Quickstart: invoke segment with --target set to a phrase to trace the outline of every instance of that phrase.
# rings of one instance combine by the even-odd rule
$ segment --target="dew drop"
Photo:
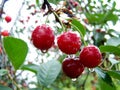
[[[46,50],[41,50],[42,53],[46,53],[48,51]]]
[[[89,68],[90,73],[91,72],[94,72],[95,71],[94,68]]]
[[[72,81],[76,81],[78,79],[74,78],[73,77]]]

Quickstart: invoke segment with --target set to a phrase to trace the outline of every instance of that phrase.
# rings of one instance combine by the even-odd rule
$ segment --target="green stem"
[[[47,23],[49,15],[48,14],[45,21],[45,25]]]
[[[44,90],[44,86],[43,87],[42,85],[41,90]]]
[[[85,46],[87,46],[87,43],[85,42],[83,34],[79,31],[78,26],[77,28],[74,24],[70,23],[71,25],[75,27],[80,34],[82,40]]]
[[[82,90],[85,90],[85,85],[89,75],[90,72],[87,68],[87,74],[85,79],[82,85],[81,84],[82,88],[81,86]]]
[[[8,76],[9,78],[17,88],[18,90],[22,90],[14,80],[10,74],[8,72]]]
[[[52,13],[56,16],[60,23],[62,27],[63,31],[66,31],[64,26],[58,15],[54,12]]]

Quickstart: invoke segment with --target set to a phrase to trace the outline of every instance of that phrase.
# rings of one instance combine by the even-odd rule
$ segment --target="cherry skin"
[[[4,36],[9,36],[9,32],[6,30],[5,30],[1,32],[1,35]]]
[[[5,19],[5,20],[7,23],[11,22],[12,18],[10,16],[6,16]]]
[[[79,58],[80,58],[80,62],[86,67],[91,68],[97,67],[101,62],[102,56],[99,49],[95,46],[93,45],[89,45],[85,47],[84,47],[81,52]]]
[[[79,58],[65,58],[63,62],[62,63],[62,69],[63,71],[66,75],[67,76],[71,78],[77,78],[81,75],[84,70],[84,66],[80,63]]]
[[[75,33],[68,31],[69,32],[65,32],[58,37],[57,39],[57,43],[59,48],[63,53],[70,54],[76,54],[80,49],[81,44],[81,40],[79,36]]]
[[[32,41],[34,46],[42,51],[47,50],[52,47],[52,46],[54,43],[54,37],[55,39],[54,34],[54,33],[52,29],[50,29],[52,28],[44,24],[41,25],[36,27],[32,33]]]

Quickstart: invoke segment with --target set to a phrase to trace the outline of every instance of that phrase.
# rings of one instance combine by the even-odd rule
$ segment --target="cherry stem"
[[[47,23],[49,15],[48,14],[45,21],[45,25]]]
[[[52,13],[56,16],[60,23],[64,32],[66,31],[64,26],[58,15],[54,12]]]
[[[53,13],[56,18],[58,19],[60,24],[61,24],[63,31],[66,31],[64,26],[58,15],[57,16],[56,12],[54,12],[51,6],[48,1],[49,0],[44,0],[43,6],[45,6],[46,9],[46,6],[45,5],[47,5],[49,11]]]
[[[49,4],[48,0],[44,0],[44,1],[43,5],[47,5],[48,9],[51,9],[51,5]]]
[[[85,79],[82,85],[81,84],[82,88],[81,86],[82,90],[85,90],[85,85],[89,75],[90,72],[87,68],[87,74]]]
[[[85,46],[87,46],[87,43],[85,42],[83,34],[79,31],[78,26],[77,28],[74,24],[70,23],[71,25],[75,27],[80,34],[82,40]]]

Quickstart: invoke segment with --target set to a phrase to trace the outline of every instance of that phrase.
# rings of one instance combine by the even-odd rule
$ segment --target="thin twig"
[[[87,74],[85,79],[83,83],[82,83],[81,87],[82,85],[81,89],[82,87],[82,90],[85,90],[85,85],[89,75],[90,72],[87,68]]]
[[[58,15],[54,12],[53,13],[59,21],[62,27],[63,31],[66,31],[64,26]]]
[[[16,24],[16,22],[20,16],[21,11],[25,3],[25,0],[23,0],[22,5],[19,10],[18,13],[18,15],[17,15],[15,20],[10,30],[11,34],[13,34],[13,29]]]
[[[18,90],[22,90],[14,80],[11,75],[11,74],[8,73],[8,76],[9,78],[17,88]]]

